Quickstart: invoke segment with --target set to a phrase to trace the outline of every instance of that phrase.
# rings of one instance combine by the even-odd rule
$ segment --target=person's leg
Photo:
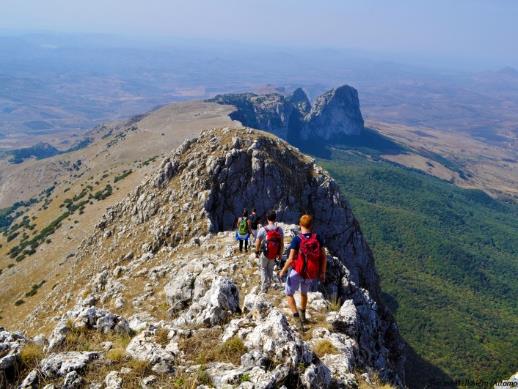
[[[239,251],[242,252],[243,248],[243,240],[241,239],[239,239]]]
[[[267,288],[270,288],[271,285],[273,280],[274,262],[273,260],[268,260],[267,269],[267,281],[266,279],[267,284]]]
[[[305,311],[307,306],[308,295],[305,293],[301,293],[301,310]]]
[[[306,317],[306,310],[308,298],[308,291],[311,285],[312,281],[313,280],[302,280],[300,287],[301,295],[301,304],[300,311],[301,319],[304,324],[307,322]]]
[[[290,309],[294,316],[298,316],[298,312],[296,304],[296,302],[293,295],[289,295],[288,297],[287,295],[287,302]]]
[[[268,272],[268,263],[269,261],[263,253],[260,258],[261,258],[261,292],[266,292],[268,288],[267,284]]]
[[[288,305],[291,311],[294,316],[298,316],[298,312],[295,299],[294,300],[294,295],[299,286],[298,276],[292,269],[288,275],[286,279],[285,293]]]
[[[245,248],[245,252],[248,252],[248,239],[246,239],[244,244]]]

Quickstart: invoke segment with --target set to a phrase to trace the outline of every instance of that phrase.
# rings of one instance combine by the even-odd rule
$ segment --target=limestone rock
[[[19,333],[6,331],[4,328],[0,327],[0,374],[3,374],[3,372],[12,368],[16,366],[18,356],[21,350],[27,341],[25,337]]]
[[[211,326],[223,323],[233,313],[240,311],[239,302],[239,293],[237,288],[234,283],[229,279],[217,275],[213,281],[211,286],[202,297],[194,299],[188,310],[182,313],[179,318],[174,321],[178,325],[182,325],[191,323],[195,324]],[[196,287],[193,291],[193,295],[196,295]]]
[[[38,370],[34,369],[29,372],[29,373],[24,379],[21,384],[20,383],[19,389],[32,389],[37,387],[38,381]]]
[[[99,357],[99,354],[95,352],[84,352],[70,351],[72,352],[54,353],[47,356],[40,362],[41,372],[48,377],[65,376],[72,371],[79,371],[84,369],[88,363]]]
[[[70,332],[68,325],[70,321],[73,327],[78,328],[87,328],[97,330],[104,333],[113,332],[124,334],[128,334],[130,330],[128,321],[120,316],[112,313],[106,310],[97,308],[93,306],[85,307],[79,305],[67,312],[64,316],[58,323],[49,337],[48,346],[48,351],[56,350],[64,341],[68,332]]]
[[[331,375],[330,371],[328,367],[322,363],[318,363],[316,364],[312,364],[306,368],[301,378],[303,385],[307,388],[322,388],[329,387],[331,380]]]
[[[258,350],[272,360],[292,366],[296,366],[300,363],[309,363],[314,358],[307,345],[300,340],[295,334],[284,315],[276,309],[272,309],[266,318],[261,322],[257,323],[250,333],[244,338],[244,343],[247,348]]]
[[[356,307],[354,304],[353,300],[346,300],[342,305],[338,312],[333,312],[329,313],[327,317],[327,321],[332,325],[333,329],[337,331],[342,332],[352,337],[356,337],[358,329],[358,315]]]
[[[76,389],[81,387],[83,379],[82,378],[77,372],[77,371],[73,370],[66,374],[63,384],[63,389]]]
[[[127,354],[133,358],[139,360],[149,362],[154,368],[156,365],[160,372],[171,372],[173,369],[174,359],[174,355],[172,352],[165,349],[157,343],[156,343],[153,331],[145,330],[133,338],[128,345],[126,349]]]
[[[110,371],[106,376],[104,381],[105,385],[105,389],[120,389],[122,388],[123,380],[119,375],[120,374],[116,371]]]

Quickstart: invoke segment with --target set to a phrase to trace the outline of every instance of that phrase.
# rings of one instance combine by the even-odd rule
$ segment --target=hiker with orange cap
[[[320,236],[312,231],[313,217],[306,214],[301,216],[299,223],[301,229],[301,233],[292,239],[289,249],[289,257],[279,274],[281,278],[290,270],[286,280],[285,293],[287,297],[287,302],[294,317],[300,319],[302,330],[307,322],[306,317],[307,294],[312,284],[318,280],[324,283],[327,266],[327,262],[323,242]],[[301,298],[301,304],[300,311],[297,307],[294,297],[295,292],[300,289]]]

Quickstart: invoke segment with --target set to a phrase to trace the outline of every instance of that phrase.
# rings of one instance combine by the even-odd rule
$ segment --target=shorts
[[[286,280],[285,291],[286,296],[293,296],[300,286],[300,292],[303,294],[307,294],[313,284],[314,284],[315,280],[311,279],[305,279],[300,276],[295,270],[291,269]]]
[[[244,235],[242,235],[237,232],[236,233],[236,240],[241,240],[245,241],[249,239],[249,238],[250,233],[249,235],[248,233]]]

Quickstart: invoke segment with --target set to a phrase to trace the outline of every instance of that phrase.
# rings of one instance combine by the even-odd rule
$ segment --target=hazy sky
[[[503,65],[518,65],[518,0],[336,0],[139,0],[0,0],[0,28],[21,30],[38,29],[72,32],[96,32],[145,35],[162,35],[183,38],[196,38],[238,41],[279,45],[345,47],[373,51],[413,53],[445,57],[465,58]]]

